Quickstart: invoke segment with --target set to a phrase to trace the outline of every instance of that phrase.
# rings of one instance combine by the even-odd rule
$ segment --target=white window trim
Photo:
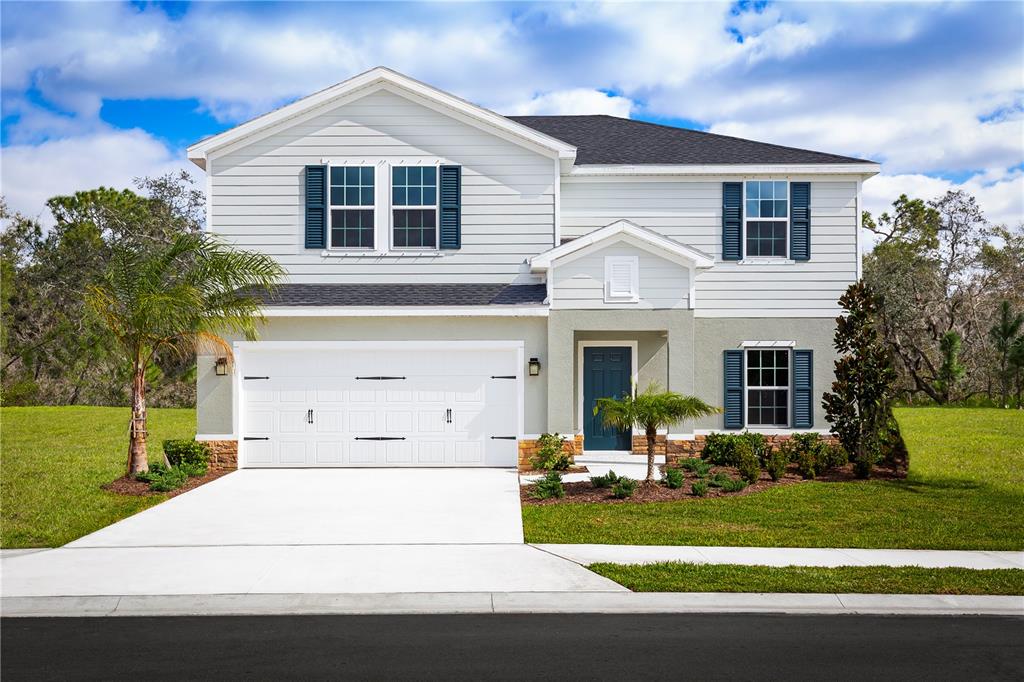
[[[387,189],[387,207],[388,241],[389,251],[396,255],[430,255],[439,253],[440,229],[440,162],[436,161],[432,163],[413,163],[409,164],[399,163],[386,163]],[[394,209],[400,209],[428,209],[432,206],[415,206],[403,205],[399,206],[393,204],[393,175],[392,170],[397,167],[409,168],[416,167],[435,167],[435,202],[433,206],[435,214],[435,247],[398,247],[394,245]]]
[[[743,384],[744,388],[743,421],[745,427],[757,429],[789,429],[792,421],[793,361],[793,352],[789,342],[767,342],[761,341],[752,346],[746,346],[748,342],[744,342]],[[759,386],[751,387],[747,380],[747,372],[749,368],[749,352],[756,350],[788,350],[788,385],[784,387],[780,386]],[[786,390],[786,403],[787,424],[751,424],[748,419],[750,402],[749,398],[751,390]],[[760,345],[769,343],[779,343],[775,346]]]
[[[761,178],[747,178],[742,181],[742,196],[741,203],[743,215],[742,226],[742,242],[744,258],[737,262],[741,265],[787,265],[797,263],[788,257],[790,246],[789,222],[791,210],[790,203],[790,181],[784,178],[780,179],[768,177]],[[787,215],[783,218],[774,217],[770,218],[750,217],[746,209],[747,203],[747,182],[786,182]],[[787,227],[785,244],[786,256],[748,256],[747,239],[747,225],[749,221],[768,222],[783,222]]]
[[[604,302],[609,303],[634,303],[639,302],[639,256],[606,256],[604,260]],[[630,267],[630,292],[626,295],[616,295],[611,292],[611,274],[614,267],[624,263]]]
[[[381,162],[362,159],[349,162],[326,161],[327,184],[327,195],[326,199],[327,213],[326,219],[327,228],[326,241],[327,247],[324,253],[335,256],[351,255],[356,256],[381,255],[385,252],[380,248],[381,240],[381,222],[382,214],[387,215],[382,211],[381,202],[382,177]],[[345,209],[345,206],[335,206],[331,201],[331,171],[333,167],[370,167],[374,169],[374,204],[372,208],[374,215],[374,247],[365,247],[333,246],[332,234],[333,230],[333,208]],[[362,210],[367,210],[367,207],[358,207]]]

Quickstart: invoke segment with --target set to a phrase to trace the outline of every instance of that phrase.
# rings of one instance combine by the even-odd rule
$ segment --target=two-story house
[[[880,171],[874,162],[607,116],[502,116],[387,69],[379,67],[191,146],[188,157],[207,172],[207,229],[239,247],[271,254],[287,270],[287,282],[267,301],[260,341],[235,341],[233,358],[199,358],[198,435],[247,467],[449,466],[516,466],[541,432],[560,432],[588,452],[631,451],[635,436],[604,427],[593,411],[595,399],[657,384],[723,407],[722,415],[680,425],[664,435],[671,451],[682,451],[713,430],[748,429],[779,435],[828,428],[819,403],[832,380],[834,323],[839,295],[860,276],[858,232],[861,182]]]

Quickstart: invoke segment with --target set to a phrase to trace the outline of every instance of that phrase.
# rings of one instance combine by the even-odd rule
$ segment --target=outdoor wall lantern
[[[529,373],[530,376],[538,376],[541,368],[541,363],[537,357],[530,358],[528,363]]]
[[[215,366],[215,374],[218,376],[226,376],[228,373],[228,361],[226,357],[221,357],[216,359]]]

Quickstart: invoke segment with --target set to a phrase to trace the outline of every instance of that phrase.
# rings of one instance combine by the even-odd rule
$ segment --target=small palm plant
[[[652,382],[644,392],[624,396],[620,399],[612,398],[598,398],[594,411],[595,416],[600,413],[605,426],[624,430],[635,428],[644,429],[647,441],[647,472],[645,482],[653,482],[657,430],[688,420],[720,413],[721,409],[708,404],[696,397],[663,390],[660,385]]]
[[[272,290],[283,274],[281,267],[270,257],[260,253],[235,250],[205,233],[175,235],[168,243],[150,243],[134,239],[120,240],[113,245],[109,266],[100,278],[87,288],[87,301],[91,309],[110,331],[132,377],[128,464],[128,475],[148,470],[147,446],[146,375],[159,353],[175,353],[186,356],[202,348],[213,348],[230,357],[230,346],[221,334],[234,333],[254,340],[258,323],[262,320],[261,301],[246,291],[257,289]]]

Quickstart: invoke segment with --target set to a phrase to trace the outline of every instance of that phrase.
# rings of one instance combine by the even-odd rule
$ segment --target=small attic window
[[[638,258],[634,256],[607,256],[605,260],[605,302],[639,302],[639,283]]]

